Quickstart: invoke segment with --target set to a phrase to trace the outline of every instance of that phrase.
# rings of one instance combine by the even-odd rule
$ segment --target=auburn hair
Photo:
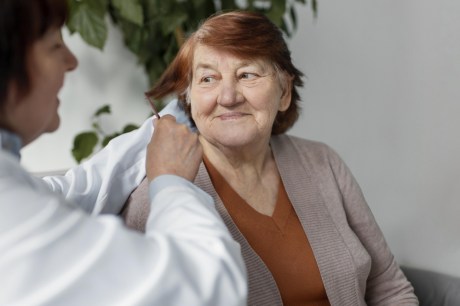
[[[293,126],[299,117],[300,107],[300,98],[297,88],[303,86],[303,73],[296,68],[292,62],[290,52],[284,39],[281,30],[264,15],[256,12],[242,11],[232,11],[230,12],[222,12],[211,16],[200,25],[197,31],[191,34],[181,47],[176,56],[155,85],[146,94],[156,99],[160,99],[174,94],[178,96],[179,101],[191,118],[191,107],[187,100],[188,90],[192,80],[194,52],[198,45],[203,45],[227,52],[242,59],[263,59],[272,63],[281,83],[291,82],[287,88],[291,88],[291,102],[289,108],[285,111],[277,113],[272,130],[273,135],[283,133]]]

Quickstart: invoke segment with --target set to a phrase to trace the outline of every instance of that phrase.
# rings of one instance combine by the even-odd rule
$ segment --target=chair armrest
[[[421,306],[460,306],[460,277],[456,277],[441,273],[428,270],[402,266],[401,268],[408,279],[412,284]]]

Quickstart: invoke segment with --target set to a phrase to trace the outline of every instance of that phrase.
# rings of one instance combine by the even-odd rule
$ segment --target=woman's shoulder
[[[332,147],[325,143],[320,141],[312,140],[285,134],[272,137],[271,144],[273,151],[278,160],[283,160],[284,162],[301,164],[305,167],[311,170],[315,170],[323,172],[336,172],[342,169],[347,168],[343,160],[337,152]]]
[[[336,151],[326,143],[320,141],[303,138],[296,136],[285,134],[274,136],[272,138],[272,144],[287,149],[291,148],[291,149],[295,148],[298,153],[302,154],[306,154],[310,156],[324,157],[333,156],[337,155]]]

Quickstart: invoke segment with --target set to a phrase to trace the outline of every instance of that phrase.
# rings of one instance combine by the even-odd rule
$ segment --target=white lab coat
[[[72,203],[80,203],[85,211],[93,214],[106,213],[117,213],[132,188],[138,184],[145,174],[144,165],[145,146],[151,137],[151,119],[147,121],[139,130],[114,141],[91,160],[68,172],[64,178],[46,178],[48,184],[29,175],[19,164],[19,160],[5,150],[0,150],[0,305],[245,305],[247,290],[246,273],[238,244],[234,242],[214,208],[212,200],[208,195],[189,182],[176,176],[165,175],[157,178],[150,184],[151,212],[147,223],[145,236],[125,228],[119,218],[108,215],[90,216]],[[49,186],[63,195],[49,191]]]
[[[150,141],[153,130],[152,119],[148,118],[137,130],[122,135],[114,139],[102,150],[80,165],[71,169],[63,176],[53,176],[44,178],[52,190],[65,196],[67,200],[76,202],[86,211],[91,214],[110,213],[118,213],[130,194],[140,183],[146,175],[145,165],[146,149],[147,145]],[[160,113],[161,115],[170,114],[176,117],[177,122],[191,126],[188,117],[177,105],[177,100],[172,100]]]

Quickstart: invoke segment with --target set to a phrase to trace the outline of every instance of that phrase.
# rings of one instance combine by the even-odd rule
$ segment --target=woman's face
[[[52,28],[41,38],[34,43],[27,59],[30,79],[31,89],[29,93],[18,100],[13,99],[13,103],[10,104],[9,117],[12,128],[22,139],[24,145],[29,143],[45,132],[53,132],[59,127],[60,119],[57,111],[59,104],[58,94],[64,82],[65,73],[74,69],[78,64],[74,55],[72,54],[63,41],[60,28]],[[13,93],[13,97],[19,96]]]
[[[279,80],[273,67],[269,62],[262,60],[242,59],[216,49],[200,45],[196,49],[194,54],[192,83],[189,90],[192,116],[200,133],[206,141],[229,148],[238,148],[259,143],[267,143],[271,133],[273,123],[278,111],[285,111],[289,106],[291,97],[290,90],[283,91]]]

